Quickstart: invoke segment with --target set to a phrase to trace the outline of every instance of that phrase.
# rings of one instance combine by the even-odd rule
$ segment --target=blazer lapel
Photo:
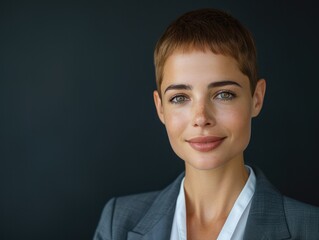
[[[246,240],[269,240],[290,239],[291,237],[286,221],[283,203],[283,197],[270,183],[258,168],[253,168],[257,179],[255,192],[252,201],[252,203],[248,218],[244,238]],[[127,238],[129,240],[139,240],[143,239],[154,240],[166,240],[170,238],[171,229],[174,215],[176,202],[180,187],[181,181],[185,174],[181,174],[173,183],[161,192],[145,215],[135,227],[128,233]]]
[[[176,202],[179,192],[181,182],[184,176],[184,172],[170,185],[160,193],[146,214],[134,228],[132,231],[128,232],[127,240],[133,240],[146,239],[150,240],[154,239],[159,240],[166,240],[170,238],[171,229],[174,215]]]
[[[244,239],[247,240],[264,239],[262,240],[271,239],[271,240],[278,239],[289,239],[291,238],[286,221],[283,203],[283,197],[270,183],[259,169],[253,168],[257,179],[255,192],[252,201],[252,203],[246,227]]]

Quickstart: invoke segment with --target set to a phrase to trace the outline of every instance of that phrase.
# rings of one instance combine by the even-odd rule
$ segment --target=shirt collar
[[[246,165],[246,168],[249,173],[248,179],[245,185],[237,199],[220,233],[218,239],[231,239],[235,231],[237,236],[242,236],[247,222],[249,209],[250,209],[251,201],[253,195],[255,191],[256,181],[256,177],[252,168]],[[184,177],[181,183],[179,194],[177,199],[175,211],[172,228],[171,236],[171,240],[187,240],[186,215],[186,209],[184,189]],[[240,239],[239,237],[235,239]]]

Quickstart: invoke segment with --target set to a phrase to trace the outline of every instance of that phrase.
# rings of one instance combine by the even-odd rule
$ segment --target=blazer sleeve
[[[108,201],[108,202],[105,206],[102,212],[102,214],[96,230],[94,236],[93,240],[111,240],[112,238],[112,223],[114,212],[115,205],[116,201],[116,198],[112,198],[112,199]]]

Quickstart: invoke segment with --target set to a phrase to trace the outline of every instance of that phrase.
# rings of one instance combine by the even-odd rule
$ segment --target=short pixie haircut
[[[163,80],[164,72],[164,66],[168,57],[172,55],[175,51],[190,52],[194,50],[205,51],[209,50],[216,54],[220,54],[233,57],[237,61],[238,66],[242,73],[248,77],[250,82],[251,93],[253,94],[258,80],[257,73],[256,47],[251,33],[236,19],[227,13],[216,9],[201,9],[186,13],[171,23],[158,41],[155,48],[154,55],[154,59],[156,79],[157,89],[161,97],[161,92],[160,88]]]

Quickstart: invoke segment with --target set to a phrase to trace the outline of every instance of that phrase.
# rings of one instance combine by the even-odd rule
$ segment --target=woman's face
[[[187,167],[205,170],[214,169],[230,161],[243,161],[243,152],[249,143],[251,130],[251,118],[258,115],[261,109],[265,90],[265,80],[259,80],[254,95],[251,95],[249,79],[239,69],[235,59],[219,54],[215,54],[210,51],[203,52],[199,51],[193,51],[188,53],[176,52],[168,58],[164,67],[164,74],[161,87],[162,97],[160,98],[157,91],[154,92],[154,98],[159,118],[165,125],[171,146],[177,155],[185,161]]]

